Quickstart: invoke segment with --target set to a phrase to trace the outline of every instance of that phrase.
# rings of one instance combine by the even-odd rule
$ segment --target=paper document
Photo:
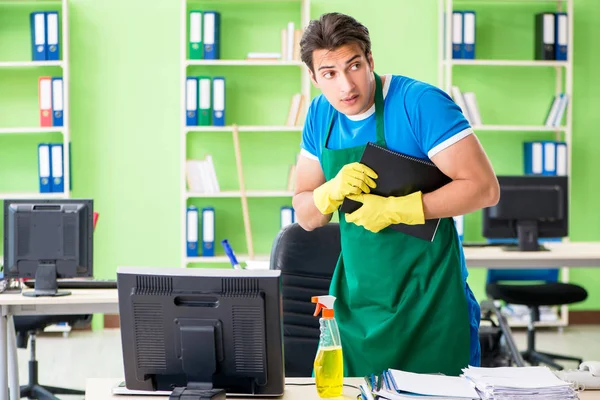
[[[465,378],[440,375],[421,374],[413,373],[390,369],[389,371],[392,378],[392,384],[399,393],[404,395],[415,394],[429,396],[439,396],[435,399],[442,397],[444,398],[461,399],[479,399],[479,396],[469,381],[464,379]]]

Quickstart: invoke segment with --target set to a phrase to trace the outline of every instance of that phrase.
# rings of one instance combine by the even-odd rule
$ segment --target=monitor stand
[[[33,291],[23,291],[22,295],[30,297],[53,296],[63,296],[70,295],[71,291],[57,291],[57,282],[56,263],[40,263],[36,271],[35,278],[35,285]]]
[[[202,383],[188,382],[188,387],[175,387],[170,395],[169,400],[226,400],[226,392],[222,389],[214,389],[210,383]]]
[[[522,220],[517,222],[517,227],[518,245],[508,246],[504,247],[504,251],[521,251],[525,252],[536,251],[549,251],[548,249],[538,243],[538,231],[537,222],[534,220]]]

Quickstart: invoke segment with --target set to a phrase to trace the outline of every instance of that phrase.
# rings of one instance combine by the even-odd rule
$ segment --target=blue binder
[[[543,167],[543,175],[556,175],[556,142],[552,141],[543,141],[543,160],[544,158]]]
[[[198,126],[198,118],[197,114],[198,104],[198,79],[195,77],[187,77],[186,84],[186,126]]]
[[[458,11],[454,11],[452,17],[452,27],[451,31],[452,39],[451,37],[452,45],[452,59],[458,59],[462,58],[463,50],[463,16],[462,12]]]
[[[64,100],[63,81],[62,77],[52,77],[52,126],[63,126],[64,122]]]
[[[568,57],[568,18],[567,13],[563,12],[557,12],[555,19],[555,60],[566,61]]]
[[[34,12],[30,14],[31,43],[32,49],[32,61],[45,61],[47,58],[47,39],[45,12]]]
[[[225,77],[214,77],[213,80],[213,124],[215,126],[225,126]]]
[[[476,15],[474,11],[463,11],[463,32],[462,59],[475,59],[475,55],[476,19]]]
[[[282,229],[285,227],[294,223],[294,210],[292,207],[288,206],[282,206],[280,212],[280,228]]]
[[[198,210],[196,206],[188,206],[186,213],[186,251],[187,257],[197,257],[199,253],[198,250]]]
[[[220,59],[220,13],[213,11],[206,11],[203,16],[204,20],[204,38],[204,58],[208,60],[215,60]]]
[[[46,12],[46,35],[47,51],[46,60],[59,60],[59,19],[58,12]]]
[[[202,255],[205,257],[211,257],[215,255],[215,211],[213,207],[206,207],[202,209],[202,241],[203,245],[202,250]]]
[[[40,193],[51,193],[51,183],[52,167],[50,145],[43,143],[38,145],[38,165],[39,187]]]
[[[51,157],[51,161],[52,165],[51,172],[52,177],[51,184],[51,192],[64,192],[64,165],[63,148],[63,144],[50,144]]]
[[[524,173],[527,175],[541,175],[543,172],[544,159],[543,152],[543,143],[538,141],[533,141],[529,142],[524,142]]]

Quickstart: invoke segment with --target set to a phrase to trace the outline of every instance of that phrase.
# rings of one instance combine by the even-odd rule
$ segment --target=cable
[[[286,386],[313,386],[317,384],[313,382],[311,383],[285,383]],[[349,387],[354,389],[359,390],[359,389],[357,386],[349,384],[344,383],[343,386]]]

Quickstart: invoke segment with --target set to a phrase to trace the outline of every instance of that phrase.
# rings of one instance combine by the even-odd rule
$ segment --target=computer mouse
[[[593,375],[597,377],[600,377],[600,361],[587,361],[589,362],[584,362],[581,364],[579,369],[584,371],[588,371]]]

